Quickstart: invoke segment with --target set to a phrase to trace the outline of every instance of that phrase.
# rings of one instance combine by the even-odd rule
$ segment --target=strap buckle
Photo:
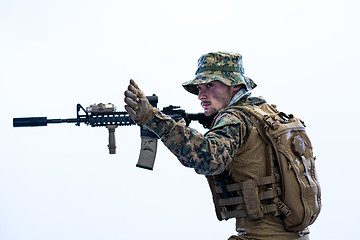
[[[274,130],[275,130],[279,127],[279,123],[275,120],[269,115],[265,115],[263,118],[266,123]]]
[[[275,198],[274,201],[275,202],[279,209],[286,217],[290,215],[292,211],[291,210],[287,205],[278,198]]]

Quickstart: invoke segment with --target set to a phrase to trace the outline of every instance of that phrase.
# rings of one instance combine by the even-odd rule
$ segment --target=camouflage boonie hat
[[[228,86],[234,86],[242,84],[246,86],[247,90],[251,90],[257,86],[250,78],[244,76],[244,69],[242,65],[242,57],[239,53],[217,52],[212,52],[201,56],[198,61],[198,68],[195,74],[196,75],[194,79],[184,83],[182,85],[186,90],[193,94],[198,95],[197,85],[207,83],[218,80]]]

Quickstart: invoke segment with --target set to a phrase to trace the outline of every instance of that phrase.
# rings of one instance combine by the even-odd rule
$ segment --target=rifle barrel
[[[48,122],[49,124],[56,123],[61,123],[65,122],[70,123],[75,123],[79,121],[79,120],[75,118],[67,119],[47,119],[47,117],[28,117],[26,118],[13,118],[13,127],[30,127],[43,126],[47,126]],[[83,119],[80,119],[80,122],[83,122]]]
[[[13,126],[16,127],[27,127],[32,126],[30,127],[39,126],[47,126],[47,117],[30,117],[28,118],[14,118],[13,121]]]

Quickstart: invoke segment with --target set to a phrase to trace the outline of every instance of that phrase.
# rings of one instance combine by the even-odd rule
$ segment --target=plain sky
[[[81,103],[84,107],[94,103],[113,103],[123,112],[123,93],[131,77],[147,95],[158,94],[160,108],[170,105],[178,105],[190,112],[202,112],[197,97],[184,91],[180,84],[193,78],[199,56],[210,51],[229,51],[242,53],[246,76],[252,78],[258,85],[252,95],[263,95],[268,102],[276,104],[280,110],[294,114],[304,120],[317,157],[316,164],[322,189],[323,208],[318,220],[310,227],[312,239],[355,239],[358,234],[358,181],[360,162],[358,148],[360,134],[357,122],[360,118],[358,99],[360,83],[359,64],[360,51],[359,14],[360,4],[357,0],[327,1],[294,0],[254,1],[236,0],[208,1],[165,1],[75,0],[49,1],[1,0],[0,5],[0,97],[1,104],[0,133],[0,240],[157,239],[226,239],[235,232],[235,220],[223,222],[217,221],[206,179],[180,164],[174,156],[159,142],[154,171],[136,168],[140,145],[139,128],[135,126],[116,128],[117,155],[109,155],[107,147],[107,129],[65,124],[34,128],[12,128],[13,117],[46,116],[50,118],[73,118],[76,114],[76,104]],[[199,124],[193,124],[200,132],[206,132]]]

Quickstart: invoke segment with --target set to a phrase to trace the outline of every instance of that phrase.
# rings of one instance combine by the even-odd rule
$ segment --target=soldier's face
[[[199,92],[198,94],[198,98],[201,102],[201,106],[202,106],[204,110],[204,114],[207,116],[212,116],[218,113],[222,109],[228,106],[232,98],[235,94],[240,88],[239,86],[232,86],[230,87],[226,85],[219,81],[214,81],[212,82],[203,84],[199,84],[197,87]]]

